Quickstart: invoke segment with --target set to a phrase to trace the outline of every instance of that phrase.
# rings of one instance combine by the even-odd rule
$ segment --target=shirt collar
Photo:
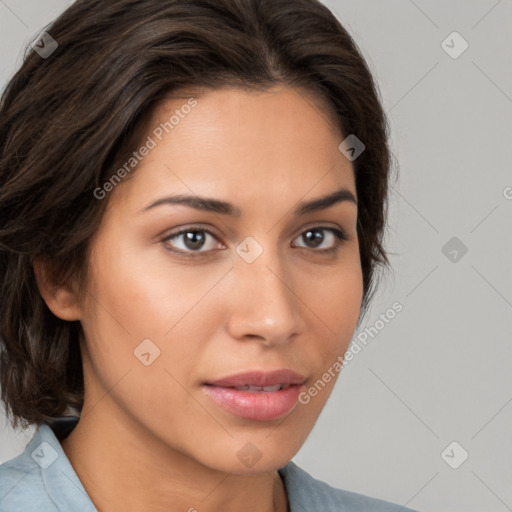
[[[25,451],[27,463],[34,468],[39,468],[46,492],[50,498],[57,506],[59,510],[78,510],[86,512],[98,512],[93,504],[74,470],[59,441],[68,435],[80,419],[76,416],[56,418],[39,426],[33,438],[28,444]]]

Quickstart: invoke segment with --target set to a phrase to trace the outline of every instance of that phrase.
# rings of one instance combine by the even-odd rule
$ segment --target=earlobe
[[[51,278],[51,273],[48,264],[40,259],[35,258],[33,262],[34,273],[39,291],[43,299],[54,315],[63,320],[72,321],[81,320],[81,310],[79,306],[79,301],[76,293],[69,285],[56,285]]]

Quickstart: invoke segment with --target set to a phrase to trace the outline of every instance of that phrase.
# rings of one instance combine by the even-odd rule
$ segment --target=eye
[[[349,238],[343,230],[336,228],[321,226],[317,226],[308,229],[301,234],[297,239],[301,239],[306,242],[306,247],[314,250],[315,252],[326,253],[336,252],[340,247],[343,241],[347,241]],[[328,246],[320,249],[317,249],[323,245],[327,245]],[[328,236],[324,235],[328,232]]]
[[[187,228],[171,234],[162,240],[169,246],[175,247],[168,249],[177,252],[186,253],[191,252],[200,253],[204,253],[214,249],[219,245],[223,245],[218,242],[216,244],[211,242],[207,244],[208,238],[211,238],[217,240],[214,234],[203,228]],[[169,242],[177,239],[179,243],[170,244]],[[175,248],[177,244],[179,248]]]

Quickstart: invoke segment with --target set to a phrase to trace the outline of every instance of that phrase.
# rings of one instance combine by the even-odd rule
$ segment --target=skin
[[[96,507],[101,511],[271,511],[288,509],[286,492],[277,470],[291,460],[309,435],[335,384],[334,378],[306,406],[299,403],[285,416],[273,421],[246,420],[224,410],[203,393],[201,383],[247,370],[288,368],[307,376],[306,390],[346,351],[360,314],[363,286],[356,227],[357,204],[345,200],[326,209],[297,216],[292,213],[298,203],[323,197],[343,187],[356,194],[353,166],[337,149],[344,137],[320,100],[288,87],[277,87],[261,94],[226,87],[197,96],[198,104],[144,159],[135,172],[108,194],[108,208],[91,246],[87,290],[77,294],[73,287],[49,285],[39,264],[35,268],[41,293],[53,313],[66,320],[80,320],[85,334],[81,344],[85,383],[85,400],[81,420],[61,445]],[[243,212],[239,217],[196,210],[188,206],[166,204],[141,212],[151,202],[178,192],[230,201]],[[209,229],[202,247],[187,245],[184,236],[165,240],[175,230],[187,227]],[[247,236],[253,237],[264,251],[253,263],[246,263],[235,250]],[[147,367],[133,354],[137,346],[148,337],[160,349],[160,355]],[[156,127],[187,101],[174,99],[159,106],[148,126]],[[239,460],[236,453],[249,441],[261,452],[261,459],[250,469]],[[320,247],[306,237],[307,229],[326,225]],[[340,243],[328,228],[342,228],[349,239]],[[318,251],[339,245],[337,252],[323,254]]]

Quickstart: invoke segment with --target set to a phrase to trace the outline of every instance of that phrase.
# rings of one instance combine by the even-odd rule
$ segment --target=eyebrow
[[[158,199],[142,209],[142,213],[162,205],[185,205],[198,210],[238,217],[242,216],[242,211],[237,207],[231,203],[216,199],[184,194],[179,194]],[[350,190],[342,188],[326,196],[306,202],[300,203],[295,209],[293,213],[297,216],[325,209],[343,202],[351,202],[357,206],[357,200]]]

